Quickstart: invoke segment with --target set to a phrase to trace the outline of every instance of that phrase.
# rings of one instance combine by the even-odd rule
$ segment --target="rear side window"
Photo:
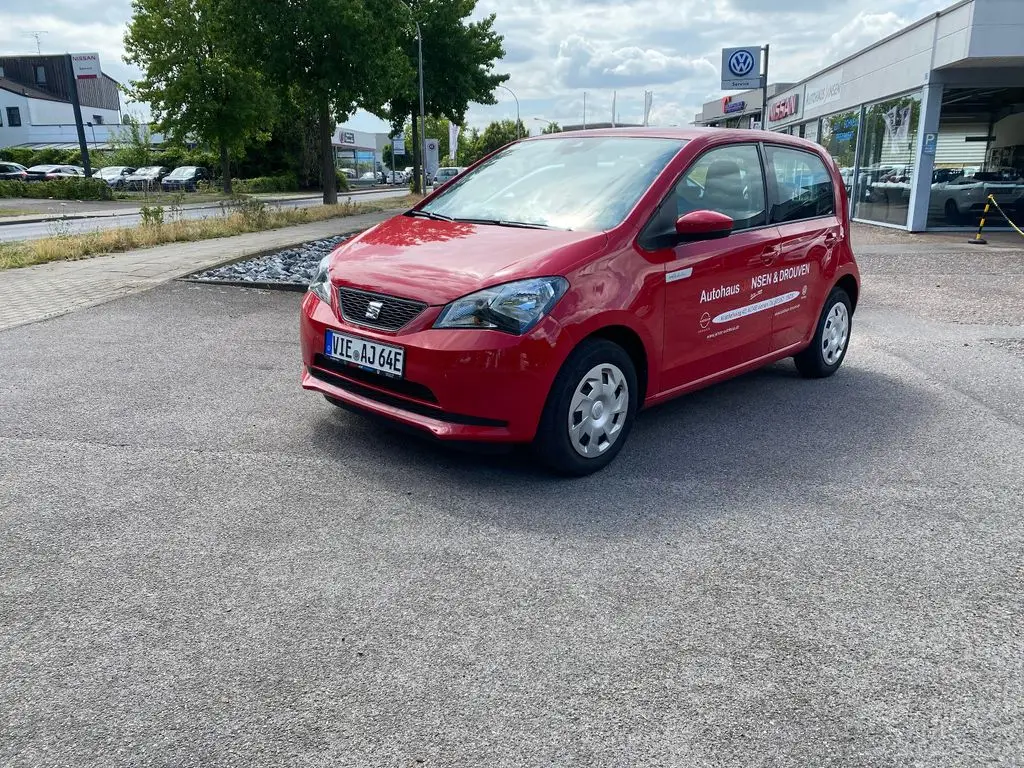
[[[821,158],[813,153],[770,145],[765,146],[769,171],[774,176],[776,196],[771,212],[771,223],[783,223],[830,215],[835,212],[834,189],[832,179]]]

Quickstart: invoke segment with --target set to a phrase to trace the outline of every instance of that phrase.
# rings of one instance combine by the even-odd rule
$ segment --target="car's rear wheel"
[[[852,303],[846,291],[836,286],[829,294],[819,319],[814,337],[810,345],[793,358],[801,375],[808,378],[822,378],[830,376],[838,370],[844,359],[848,347],[852,326]]]
[[[951,225],[955,225],[960,224],[962,218],[956,202],[952,199],[950,199],[945,202],[944,210],[946,222]]]
[[[628,436],[638,405],[638,387],[636,371],[632,360],[622,347],[605,339],[590,339],[582,343],[564,363],[552,386],[538,428],[534,443],[535,452],[547,466],[562,474],[581,476],[596,472],[609,464],[622,448]]]

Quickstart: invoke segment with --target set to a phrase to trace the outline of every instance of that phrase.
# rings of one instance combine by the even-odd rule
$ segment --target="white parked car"
[[[989,195],[994,195],[1000,206],[1008,213],[1024,210],[1024,179],[1016,169],[1002,169],[984,172],[977,172],[971,175],[947,176],[941,169],[933,174],[933,181],[930,199],[930,213],[943,216],[948,224],[962,224],[964,218],[970,216],[976,217],[982,213]]]

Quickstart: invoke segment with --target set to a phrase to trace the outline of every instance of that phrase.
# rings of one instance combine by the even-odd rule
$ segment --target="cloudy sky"
[[[506,57],[498,69],[512,75],[507,84],[518,97],[523,121],[536,132],[543,125],[534,118],[570,123],[582,122],[585,92],[588,121],[610,120],[613,91],[617,91],[618,119],[626,123],[642,119],[644,90],[653,91],[652,123],[663,125],[687,125],[704,102],[722,95],[717,86],[722,46],[771,44],[771,81],[798,80],[930,13],[952,4],[954,0],[847,0],[843,2],[814,2],[810,0],[505,0],[478,0],[477,14],[497,13],[496,27],[505,37]],[[42,52],[99,51],[103,70],[124,83],[139,74],[122,61],[122,39],[131,11],[130,0],[36,0],[30,3],[4,3],[0,13],[0,50],[10,54],[35,52],[37,42],[29,33],[40,31]],[[470,105],[467,122],[481,128],[493,119],[515,118],[515,104],[509,92],[498,89],[496,106]],[[371,115],[357,114],[348,124],[359,130],[386,130],[386,126]],[[130,111],[146,112],[129,104]]]

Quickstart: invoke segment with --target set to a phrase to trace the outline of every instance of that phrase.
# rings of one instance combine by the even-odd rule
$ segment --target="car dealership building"
[[[918,22],[799,83],[770,86],[765,128],[811,139],[826,147],[839,165],[848,190],[854,219],[917,231],[948,227],[975,227],[988,195],[992,193],[1011,219],[1024,218],[1024,0],[964,0]],[[731,102],[710,102],[696,122],[707,125],[726,125]],[[761,121],[761,109],[746,116],[748,128]],[[731,97],[734,102],[757,98],[756,91]]]

